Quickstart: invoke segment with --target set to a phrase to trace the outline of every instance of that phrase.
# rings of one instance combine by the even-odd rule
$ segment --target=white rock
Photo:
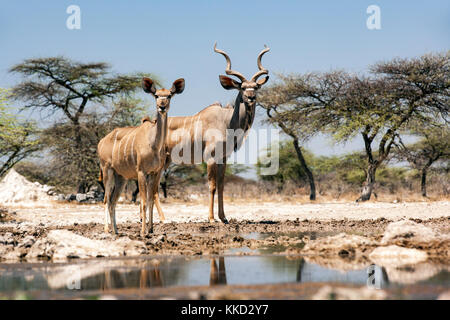
[[[361,236],[342,233],[335,236],[322,238],[307,243],[303,249],[303,251],[317,251],[332,250],[336,250],[344,248],[354,248],[356,249],[363,246],[367,246],[374,245],[373,241],[367,238]]]
[[[87,200],[87,196],[88,195],[84,194],[78,193],[80,194],[76,194],[76,201],[81,202]]]
[[[95,240],[84,237],[67,230],[51,230],[48,234],[46,239],[41,239],[34,244],[26,257],[33,259],[42,256],[46,256],[56,260],[64,260],[71,257],[86,258],[101,256],[110,257],[127,255],[128,256],[138,255],[145,251],[145,246],[143,242],[123,237],[116,240]]]
[[[30,182],[24,177],[17,173],[14,169],[10,169],[0,183],[0,202],[4,205],[11,206],[32,206],[37,204],[42,205],[51,205],[52,197],[47,194],[47,190],[40,184],[37,182]]]
[[[432,229],[420,224],[414,222],[409,220],[400,220],[402,221],[393,222],[388,225],[385,230],[384,235],[381,241],[382,244],[387,244],[392,243],[398,240],[406,240],[416,242],[426,242],[435,240],[439,237]]]

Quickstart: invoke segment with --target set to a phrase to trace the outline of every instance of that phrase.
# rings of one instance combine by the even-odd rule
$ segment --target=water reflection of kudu
[[[145,268],[140,270],[140,279],[139,286],[141,289],[153,287],[160,287],[164,286],[162,274],[160,269],[159,266],[155,266],[154,268],[148,269]]]
[[[301,281],[302,277],[302,273],[303,267],[305,263],[305,260],[302,258],[301,257],[298,267],[297,275],[296,280],[296,282],[303,282]]]
[[[101,289],[105,290],[119,288],[126,288],[135,287],[138,285],[140,289],[143,289],[155,287],[160,287],[164,286],[163,276],[160,268],[159,263],[155,263],[154,261],[143,261],[137,270],[133,272],[122,273],[117,270],[104,270],[104,281],[100,284]]]
[[[211,265],[210,272],[210,286],[215,285],[226,285],[227,283],[225,265],[224,261],[224,257],[219,257],[218,260],[218,266],[217,268],[216,259],[211,257],[210,261]]]

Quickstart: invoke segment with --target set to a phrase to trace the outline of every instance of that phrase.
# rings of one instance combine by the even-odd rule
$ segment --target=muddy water
[[[450,279],[449,266],[431,265],[423,266],[417,270],[412,266],[405,270],[389,270],[373,265],[346,271],[327,268],[307,261],[307,258],[275,255],[261,255],[257,256],[218,256],[195,258],[171,257],[150,257],[107,259],[75,260],[65,264],[47,263],[36,263],[0,264],[0,296],[12,297],[19,292],[28,295],[48,298],[62,294],[66,297],[84,297],[91,292],[105,292],[118,289],[152,289],[164,287],[182,287],[232,285],[253,285],[303,283],[321,283],[366,286],[383,289],[412,288],[418,284],[430,287],[437,286],[450,288]],[[417,296],[421,298],[435,298],[433,291]],[[416,270],[420,273],[414,277]]]

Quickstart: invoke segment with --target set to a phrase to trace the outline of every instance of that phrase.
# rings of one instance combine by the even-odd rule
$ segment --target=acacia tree
[[[305,142],[317,134],[321,132],[323,127],[328,125],[334,120],[326,110],[339,96],[344,87],[347,75],[343,72],[337,71],[328,73],[310,73],[303,75],[279,75],[280,81],[263,90],[259,96],[258,100],[258,104],[265,109],[268,117],[267,121],[277,126],[287,135],[291,138],[298,159],[300,164],[301,174],[299,171],[299,176],[305,176],[310,186],[310,200],[315,200],[316,196],[316,188],[313,174],[307,163],[303,154],[301,144]]]
[[[449,109],[450,83],[450,51],[446,53],[426,55],[417,58],[407,59],[394,59],[390,61],[377,63],[369,69],[374,78],[363,78],[354,76],[350,82],[345,95],[333,104],[333,112],[337,114],[338,124],[333,131],[335,136],[344,140],[356,133],[360,133],[363,138],[368,161],[366,181],[358,201],[365,201],[370,199],[374,187],[376,170],[387,158],[399,133],[409,122],[419,119],[426,122],[432,122],[430,115],[437,113],[446,121]],[[373,152],[373,145],[377,141],[378,149],[376,153]]]
[[[441,118],[447,121],[449,107],[450,73],[449,53],[433,54],[411,59],[396,59],[376,64],[370,68],[369,76],[349,75],[343,72],[314,73],[303,75],[281,76],[281,82],[266,89],[259,98],[261,106],[267,110],[268,121],[277,125],[287,134],[293,138],[294,146],[299,150],[300,141],[305,140],[319,132],[331,133],[338,142],[348,141],[358,135],[363,138],[367,160],[366,178],[359,201],[369,200],[373,191],[377,169],[386,161],[398,134],[411,120],[420,119],[427,122],[431,121],[430,114],[438,113]],[[297,152],[300,163],[305,162],[301,152]],[[309,179],[312,191],[313,189],[313,180]]]
[[[405,145],[400,136],[395,145],[395,152],[393,157],[400,161],[407,161],[410,165],[413,168],[420,172],[421,180],[421,190],[422,196],[427,197],[427,190],[426,186],[427,182],[427,175],[431,166],[438,161],[449,161],[450,157],[450,129],[448,125],[444,124],[439,125],[431,124],[425,124],[421,122],[413,126],[413,127],[408,133],[421,137],[418,142],[409,145]]]
[[[375,182],[376,172],[379,167],[387,158],[396,137],[396,132],[409,117],[396,116],[402,114],[400,110],[394,110],[395,102],[395,98],[391,94],[393,88],[389,86],[390,84],[383,79],[373,79],[365,77],[351,76],[348,80],[345,92],[331,107],[329,111],[335,115],[336,123],[326,129],[331,132],[336,140],[340,142],[344,142],[349,140],[360,134],[363,139],[365,152],[367,161],[366,176],[361,195],[356,201],[364,201],[369,200],[373,191]],[[377,143],[377,150],[374,150],[374,143]]]
[[[37,129],[34,123],[29,121],[20,121],[17,116],[10,111],[8,107],[8,91],[0,88],[0,178],[11,168],[20,161],[37,151],[41,146],[40,141],[36,138]]]
[[[68,158],[75,158],[76,154],[83,156],[86,151],[84,143],[86,131],[82,123],[82,119],[86,112],[86,108],[91,104],[101,104],[120,96],[125,96],[129,95],[139,88],[143,74],[132,74],[128,75],[116,74],[111,74],[109,65],[103,62],[95,63],[84,63],[73,61],[64,57],[51,57],[49,58],[28,59],[19,64],[13,66],[9,71],[24,76],[24,81],[16,85],[13,89],[14,96],[24,102],[23,108],[44,111],[47,116],[56,113],[64,114],[64,121],[54,125],[58,126],[65,140],[65,144],[69,143],[71,148],[62,148],[69,153]],[[88,185],[83,177],[85,177],[86,161],[79,161],[71,165],[73,176],[80,177],[78,184],[78,192],[85,192]],[[53,150],[62,150],[57,148]]]

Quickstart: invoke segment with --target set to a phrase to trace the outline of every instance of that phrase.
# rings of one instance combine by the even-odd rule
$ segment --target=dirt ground
[[[329,220],[366,220],[383,218],[394,221],[404,218],[420,219],[425,220],[450,216],[450,201],[388,203],[390,202],[368,202],[364,203],[346,202],[312,203],[286,202],[256,202],[239,200],[241,201],[229,201],[225,203],[226,216],[239,222],[246,220],[258,222],[259,221],[316,220],[324,221]],[[53,206],[45,207],[32,206],[12,209],[17,212],[17,219],[22,220],[27,225],[38,225],[42,223],[47,227],[54,226],[66,226],[75,223],[84,224],[93,222],[98,223],[104,223],[104,210],[102,204],[91,205],[55,204]],[[172,202],[162,203],[163,208],[167,222],[206,222],[208,218],[208,209],[206,201],[197,202]],[[117,206],[116,217],[119,228],[125,222],[139,222],[139,207],[135,205],[127,205],[123,204]],[[158,215],[154,212],[155,221],[159,222]]]
[[[312,241],[341,233],[365,237],[371,241],[379,241],[387,225],[391,222],[406,219],[431,228],[441,234],[450,235],[450,202],[390,203],[371,202],[362,204],[344,203],[297,204],[293,203],[230,203],[225,205],[229,224],[206,222],[208,210],[206,204],[168,203],[163,204],[167,223],[160,223],[156,215],[155,233],[144,238],[139,237],[140,227],[138,205],[119,205],[116,212],[118,225],[119,235],[108,235],[103,232],[104,211],[102,205],[56,205],[50,208],[15,208],[10,220],[0,224],[0,234],[4,237],[0,242],[4,257],[26,259],[30,248],[39,240],[45,239],[51,230],[66,230],[92,240],[115,242],[118,239],[130,240],[143,245],[125,254],[174,255],[242,254],[257,254],[261,252],[289,254],[302,254],[304,246]],[[427,250],[435,256],[443,255],[446,260],[448,240],[409,246]],[[40,253],[35,255],[41,258],[51,258],[47,243]]]

